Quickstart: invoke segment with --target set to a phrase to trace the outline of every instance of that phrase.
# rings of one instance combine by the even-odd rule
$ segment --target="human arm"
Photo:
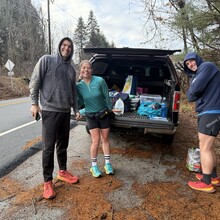
[[[73,78],[72,85],[73,99],[73,106],[72,106],[75,113],[75,114],[78,113],[79,113],[78,102],[77,85],[76,87],[76,74],[74,69],[72,66],[73,70]]]
[[[217,67],[213,64],[209,62],[207,62],[203,64],[198,68],[197,73],[195,77],[192,81],[188,91],[187,94],[188,100],[191,102],[197,101],[202,95],[203,94],[205,90],[207,85],[214,76],[218,71]]]
[[[82,117],[79,111],[78,104],[78,98],[77,87],[75,82],[76,78],[74,79],[73,88],[72,86],[73,90],[73,108],[75,115],[75,119],[78,120]]]
[[[32,106],[31,107],[31,116],[35,118],[38,112],[41,112],[41,110],[39,106],[39,91],[41,87],[43,79],[45,75],[46,66],[46,58],[45,60],[43,56],[37,63],[33,71],[29,85],[31,101]]]
[[[79,118],[78,119],[76,118],[78,121],[81,117],[82,119],[82,115],[85,115],[85,108],[81,109],[81,108],[83,105],[84,104],[83,101],[82,97],[79,93],[77,86],[78,82],[76,85],[77,95],[77,99],[79,110]]]
[[[111,110],[112,110],[112,106],[109,96],[109,90],[107,84],[103,78],[101,81],[101,88],[104,98],[104,100],[108,109]]]

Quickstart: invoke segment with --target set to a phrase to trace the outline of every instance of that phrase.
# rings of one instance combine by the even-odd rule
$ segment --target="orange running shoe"
[[[218,177],[214,178],[211,178],[211,182],[213,186],[220,186],[220,178]],[[199,180],[203,179],[202,178],[202,174],[198,173],[197,175],[196,173],[196,178]]]
[[[55,197],[56,195],[55,191],[53,189],[52,181],[49,181],[44,183],[44,188],[43,197],[46,199],[51,199]]]
[[[209,193],[211,193],[215,192],[215,190],[212,184],[207,185],[207,184],[201,181],[189,181],[188,184],[191,188],[197,190]]]
[[[61,169],[58,173],[57,178],[58,179],[62,181],[64,181],[68,183],[77,183],[79,180],[77,176],[74,176],[71,174],[66,170],[61,171]]]

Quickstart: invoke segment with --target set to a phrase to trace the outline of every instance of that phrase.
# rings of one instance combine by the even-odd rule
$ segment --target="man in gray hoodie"
[[[74,183],[78,182],[78,178],[67,171],[67,149],[69,141],[70,119],[71,108],[72,106],[76,116],[76,120],[80,118],[77,102],[76,81],[76,75],[72,64],[73,48],[73,43],[71,39],[66,37],[59,42],[58,51],[56,55],[45,55],[40,58],[33,71],[29,87],[32,101],[31,112],[32,115],[36,120],[40,112],[42,116],[42,131],[43,151],[42,159],[44,183],[44,188],[43,197],[47,199],[53,198],[56,194],[53,188],[52,179],[53,181],[54,159],[54,151],[56,146],[57,157],[59,168],[57,179],[70,183]],[[40,98],[41,109],[39,105],[39,98]]]

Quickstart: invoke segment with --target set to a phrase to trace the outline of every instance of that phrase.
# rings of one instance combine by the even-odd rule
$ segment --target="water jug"
[[[161,105],[161,117],[166,118],[167,116],[167,111],[166,98],[164,97],[162,102]]]
[[[124,103],[120,97],[116,102],[114,108],[115,111],[113,112],[117,115],[121,115],[124,114]]]

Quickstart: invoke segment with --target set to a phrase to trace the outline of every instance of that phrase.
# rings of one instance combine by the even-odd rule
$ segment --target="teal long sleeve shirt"
[[[80,111],[81,115],[85,112],[89,113],[93,113],[98,112],[107,107],[110,110],[112,110],[112,105],[110,101],[108,87],[104,79],[100,77],[96,76],[92,76],[92,78],[89,84],[86,84],[83,79],[77,84],[78,100],[79,107],[84,105],[85,108],[84,111]]]

